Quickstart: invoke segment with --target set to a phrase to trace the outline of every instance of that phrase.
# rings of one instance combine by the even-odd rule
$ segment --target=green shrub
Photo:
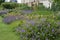
[[[54,11],[60,11],[60,4],[58,3],[53,3],[52,6],[51,10]]]
[[[44,11],[49,9],[45,7],[44,8],[43,4],[39,4],[36,8],[38,9],[36,10]]]
[[[60,12],[57,12],[55,15],[57,20],[60,20]]]
[[[18,32],[20,36],[21,40],[55,40],[59,35],[57,32],[58,28],[57,23],[56,21],[49,18],[39,18],[41,19],[36,19],[39,21],[31,20],[27,21],[29,20],[26,21],[21,21],[21,22],[17,29],[16,29]]]
[[[24,10],[33,9],[30,7],[26,4],[19,4],[19,8],[22,10]]]
[[[9,3],[8,2],[0,4],[5,8],[8,9],[13,9],[19,6],[18,5],[18,4],[13,2]]]
[[[4,2],[6,0],[0,0],[0,4]]]

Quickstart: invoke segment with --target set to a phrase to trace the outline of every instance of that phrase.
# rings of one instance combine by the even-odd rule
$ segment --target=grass
[[[3,8],[0,4],[0,10],[4,9]]]
[[[14,27],[13,24],[9,25],[7,25],[2,22],[2,18],[0,16],[0,40],[19,40],[19,38],[15,33],[14,31],[13,33],[13,28],[17,26],[15,25]]]
[[[34,14],[45,15],[50,15],[54,13],[53,11],[36,11],[31,14]]]

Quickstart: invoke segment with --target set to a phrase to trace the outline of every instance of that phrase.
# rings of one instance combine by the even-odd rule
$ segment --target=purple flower
[[[4,18],[3,21],[3,22],[8,23],[10,23],[16,20],[16,17],[14,16],[8,16]]]
[[[56,30],[52,29],[52,33],[53,32]]]
[[[48,24],[48,27],[50,27],[50,24]]]
[[[27,24],[28,23],[34,26],[35,25],[35,21],[31,20],[27,20]]]
[[[27,32],[25,30],[21,30],[21,32]]]

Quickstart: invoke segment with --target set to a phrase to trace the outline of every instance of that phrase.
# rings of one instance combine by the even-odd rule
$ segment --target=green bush
[[[19,4],[19,8],[22,10],[24,10],[33,9],[30,7],[26,4]]]
[[[60,12],[57,12],[57,14],[55,14],[57,20],[60,20]]]
[[[36,10],[42,10],[40,11],[48,10],[48,8],[44,7],[43,4],[39,4],[36,8],[38,9]]]
[[[54,20],[49,18],[41,18],[36,20],[39,20],[37,21],[33,20],[27,21],[29,20],[25,21],[21,21],[20,25],[18,26],[17,31],[19,33],[21,40],[56,40],[54,39],[58,38],[59,35],[57,31],[59,29],[57,25],[58,24],[57,21]]]
[[[17,5],[19,4],[12,2],[8,3],[8,2],[0,4],[5,8],[8,9],[13,9],[19,6]]]
[[[52,6],[51,10],[54,11],[60,11],[60,4],[58,3],[53,3]]]
[[[0,4],[4,2],[6,0],[0,0]]]
[[[3,8],[4,7],[0,6],[0,10],[3,10]]]

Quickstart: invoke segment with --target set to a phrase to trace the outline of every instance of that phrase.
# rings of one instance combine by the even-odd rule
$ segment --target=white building
[[[43,3],[43,5],[47,8],[51,7],[49,8],[51,8],[52,2],[51,2],[48,0],[5,0],[5,2],[10,2],[10,1],[14,2],[12,1],[19,3],[27,3],[31,5],[31,3],[35,1],[39,1],[39,3]]]

